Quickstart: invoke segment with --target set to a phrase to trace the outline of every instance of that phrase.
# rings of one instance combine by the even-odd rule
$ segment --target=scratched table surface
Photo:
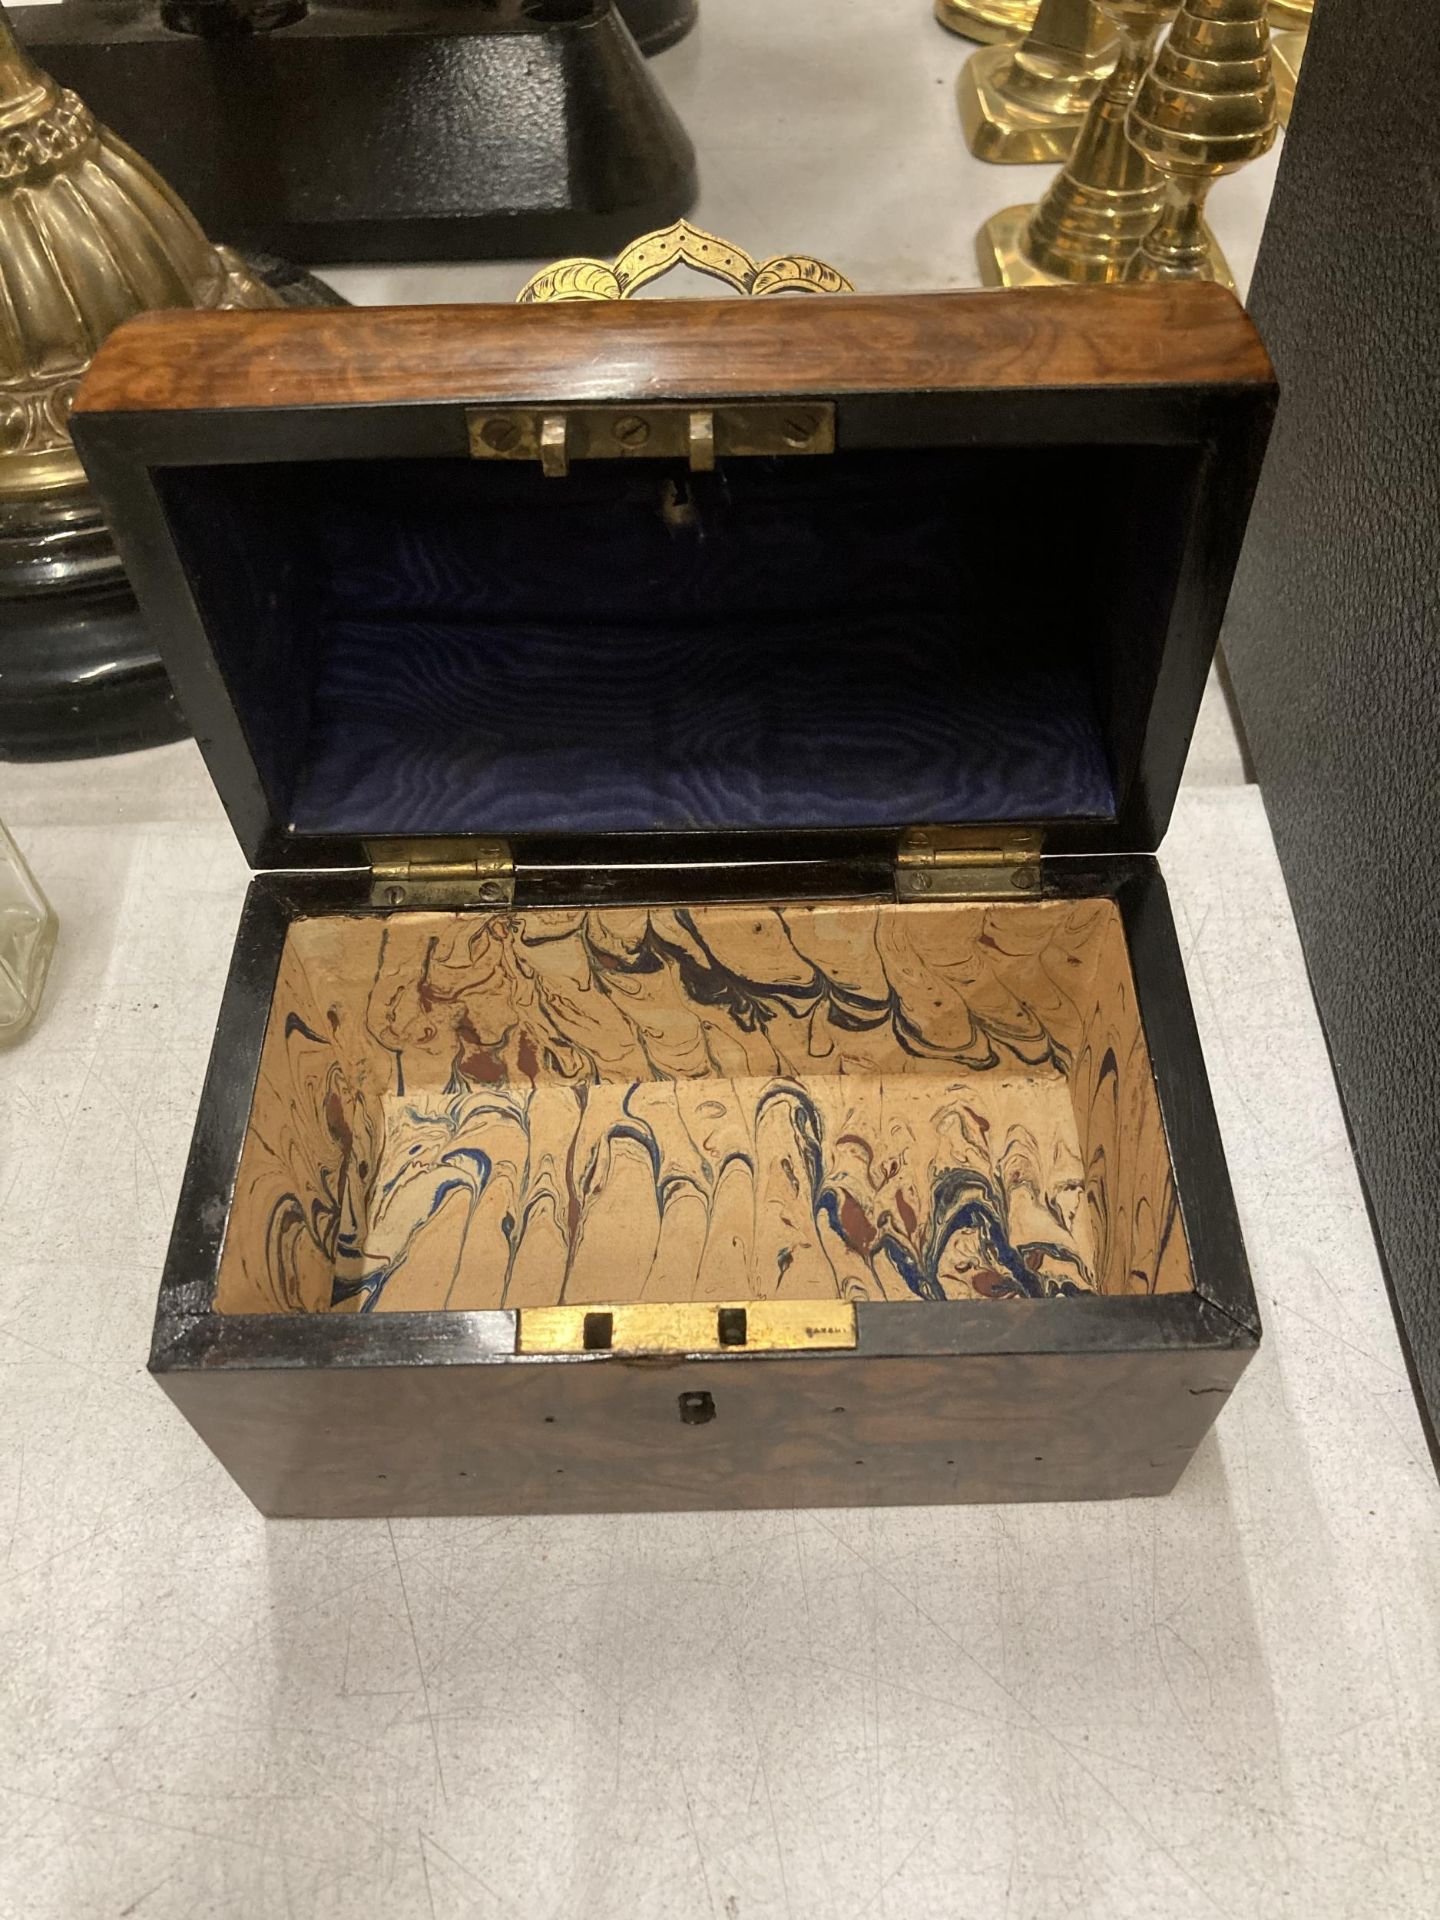
[[[42,1022],[0,1068],[0,1915],[33,1920],[286,1916],[367,1920],[743,1920],[891,1916],[1429,1920],[1440,1910],[1440,1501],[1413,1406],[1264,810],[1212,691],[1163,857],[1266,1326],[1261,1353],[1175,1495],[1162,1502],[1094,1506],[400,1523],[265,1523],[231,1484],[144,1372],[154,1295],[247,874],[191,745],[102,762],[0,770],[0,807],[56,902],[64,929]],[[836,260],[866,287],[969,283],[972,230],[987,211],[1035,193],[1044,172],[979,168],[961,147],[949,89],[964,53],[910,0],[707,0],[708,19],[659,66],[702,149],[701,220],[762,252],[799,247]],[[526,267],[337,273],[356,299],[509,297]],[[1217,190],[1213,221],[1245,279],[1268,194],[1268,163]]]

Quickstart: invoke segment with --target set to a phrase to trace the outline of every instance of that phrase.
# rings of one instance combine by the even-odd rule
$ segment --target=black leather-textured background
[[[1440,677],[1440,28],[1434,0],[1320,0],[1251,297],[1251,307],[1278,366],[1281,409],[1225,631],[1231,674],[1288,882],[1357,1153],[1433,1450],[1440,1413]]]

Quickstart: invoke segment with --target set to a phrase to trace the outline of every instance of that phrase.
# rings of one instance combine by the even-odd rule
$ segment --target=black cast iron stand
[[[688,210],[696,191],[694,149],[639,51],[626,17],[653,50],[678,38],[694,21],[696,0],[267,0],[69,0],[65,6],[11,7],[16,33],[47,69],[152,163],[188,204],[204,229],[237,245],[304,262],[430,260],[606,254]]]

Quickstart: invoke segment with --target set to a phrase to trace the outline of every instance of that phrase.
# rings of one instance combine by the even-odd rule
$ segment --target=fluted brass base
[[[934,16],[947,30],[983,44],[1011,41],[1024,35],[1033,23],[1040,0],[934,0]]]
[[[1001,164],[1060,162],[1068,158],[1079,129],[1104,75],[1113,64],[1114,52],[1087,71],[1056,72],[1052,78],[1036,80],[1027,75],[1024,89],[1010,84],[1017,50],[1009,42],[980,48],[964,66],[957,84],[957,97],[964,135],[970,151],[984,161]]]
[[[1075,284],[1043,270],[1030,259],[1024,249],[1024,237],[1035,212],[1034,203],[1008,208],[993,216],[981,228],[976,239],[977,257],[983,287],[992,289]],[[1235,283],[1227,262],[1207,223],[1204,229],[1209,244],[1215,281],[1233,291]]]
[[[1277,99],[1277,118],[1281,126],[1288,126],[1308,35],[1308,30],[1272,31],[1270,43],[1273,75]]]

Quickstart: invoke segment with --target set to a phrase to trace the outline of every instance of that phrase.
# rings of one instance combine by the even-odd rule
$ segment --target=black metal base
[[[184,738],[188,729],[123,576],[108,592],[90,592],[25,602],[0,602],[0,760],[54,760],[112,754]],[[4,559],[4,542],[0,540],[0,566]]]
[[[662,51],[682,39],[697,22],[700,0],[615,0],[618,8],[642,52],[648,55]]]
[[[69,5],[10,9],[17,32],[41,63],[163,174],[212,234],[301,261],[394,261],[607,254],[684,213],[696,196],[695,152],[611,0],[489,0],[469,6],[405,0],[359,8],[342,0],[313,0],[301,17],[268,31],[202,35],[168,29],[154,0],[70,0]],[[693,20],[694,0],[626,0],[652,47],[677,38]]]
[[[154,746],[184,737],[189,731],[96,507],[87,494],[48,503],[9,505],[0,510],[0,761],[80,758]],[[293,307],[344,304],[323,282],[283,261],[250,254],[249,265]]]

